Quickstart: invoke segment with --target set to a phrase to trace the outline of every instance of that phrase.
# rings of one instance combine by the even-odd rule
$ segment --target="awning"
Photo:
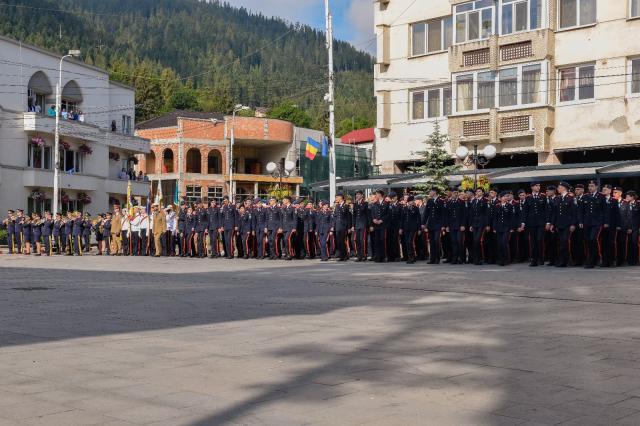
[[[511,169],[511,171],[500,173],[495,173],[489,176],[490,181],[496,184],[529,182],[533,180],[539,181],[560,180],[573,180],[590,179],[595,178],[599,167],[575,167],[568,165],[561,168],[533,168]]]

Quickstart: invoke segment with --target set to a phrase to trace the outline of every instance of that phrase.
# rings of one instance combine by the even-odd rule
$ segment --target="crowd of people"
[[[63,120],[67,120],[84,122],[85,120],[84,114],[82,111],[78,110],[69,109],[68,112],[66,108],[61,108],[60,116]],[[56,116],[56,105],[51,105],[47,111],[47,116],[52,117]],[[39,105],[35,104],[35,105],[29,107],[29,112],[35,112],[39,114],[41,113],[41,109]]]
[[[516,262],[528,262],[533,267],[537,265],[603,267],[638,265],[640,216],[636,193],[605,185],[601,188],[593,181],[586,186],[579,184],[573,188],[566,182],[547,187],[543,193],[539,182],[531,182],[530,191],[467,190],[450,189],[441,194],[434,188],[426,196],[378,191],[365,198],[363,191],[356,191],[353,201],[338,193],[332,206],[325,200],[316,205],[312,201],[271,198],[267,200],[249,198],[233,203],[225,196],[221,202],[204,200],[165,207],[153,204],[150,209],[135,207],[125,212],[116,204],[111,211],[95,218],[76,212],[53,216],[48,212],[42,217],[36,212],[30,217],[20,210],[10,211],[2,223],[8,232],[9,252],[13,254],[86,255],[91,251],[92,234],[97,244],[97,255],[154,256],[175,256],[197,258],[309,259],[390,262],[405,261],[409,263],[424,260],[431,264],[496,264],[502,266]]]

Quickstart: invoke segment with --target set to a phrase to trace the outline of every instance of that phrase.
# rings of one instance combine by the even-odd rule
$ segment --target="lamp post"
[[[474,165],[474,190],[477,190],[478,172],[478,166],[486,166],[491,159],[495,158],[497,151],[495,146],[490,144],[485,147],[482,151],[477,150],[479,145],[475,144],[471,153],[466,146],[462,146],[458,147],[455,154],[458,159],[462,161],[463,164],[467,166]]]
[[[80,56],[81,52],[78,50],[70,50],[67,55],[62,56],[59,63],[59,77],[56,89],[55,133],[54,152],[54,173],[53,196],[52,214],[54,218],[57,215],[59,198],[58,196],[59,190],[59,171],[60,161],[59,144],[60,140],[59,133],[59,125],[61,105],[62,77],[62,64],[65,58]]]
[[[229,194],[232,200],[234,196],[233,181],[233,149],[235,142],[235,117],[237,112],[244,110],[249,110],[250,108],[241,104],[239,104],[234,107],[232,115],[232,123],[230,143],[229,156]]]
[[[266,169],[274,178],[279,178],[279,182],[278,189],[282,189],[283,178],[290,176],[292,172],[296,169],[296,164],[291,161],[286,161],[283,159],[280,163],[270,162],[267,164]]]

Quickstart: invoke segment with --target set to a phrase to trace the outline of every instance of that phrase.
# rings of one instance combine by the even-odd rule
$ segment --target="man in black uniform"
[[[484,191],[479,187],[475,192],[475,197],[469,204],[469,209],[468,213],[469,221],[469,229],[472,233],[473,239],[472,253],[473,263],[476,265],[482,265],[484,257],[483,248],[485,234],[490,231],[489,212],[490,209],[488,201],[484,196]]]
[[[574,266],[582,266],[584,265],[587,249],[584,237],[584,229],[579,226],[578,225],[572,235],[571,252],[571,256]],[[584,207],[584,195],[585,189],[584,184],[576,184],[574,190],[575,196],[577,220],[579,221]]]
[[[499,266],[504,266],[510,263],[509,250],[509,240],[514,227],[515,210],[513,205],[508,202],[508,194],[504,191],[499,194],[499,202],[493,206],[493,212],[491,216],[492,222],[491,229],[496,237],[497,249],[497,262]]]
[[[429,192],[429,198],[426,204],[425,218],[426,222],[425,224],[428,231],[429,239],[429,252],[430,250],[429,264],[439,264],[441,257],[441,237],[442,233],[445,228],[445,220],[444,216],[445,212],[445,203],[438,195],[437,188],[432,188]]]
[[[318,238],[318,243],[320,250],[321,261],[329,261],[329,243],[332,232],[332,222],[333,220],[332,213],[329,208],[327,201],[322,200],[320,204],[321,206],[320,211],[315,216],[315,232]]]
[[[603,195],[598,192],[598,184],[594,181],[590,181],[588,185],[588,193],[583,198],[583,208],[581,212],[579,210],[579,225],[584,231],[584,237],[587,244],[587,254],[585,262],[585,268],[594,268],[597,263],[600,254],[599,249],[601,233],[604,223],[605,200]]]
[[[526,191],[523,189],[518,190],[518,191],[518,199],[514,203],[517,227],[516,231],[512,237],[515,241],[515,260],[518,262],[525,262],[530,258],[529,253],[529,245],[527,235],[520,225],[525,222],[524,214],[525,210],[525,204],[527,197]]]
[[[372,235],[374,248],[374,261],[378,263],[383,262],[387,260],[387,231],[389,219],[389,208],[384,199],[384,192],[379,189],[376,193],[376,201],[370,205],[371,223],[370,231]]]
[[[270,253],[270,259],[274,260],[280,257],[279,241],[280,235],[282,232],[282,221],[280,209],[277,205],[277,199],[274,197],[270,197],[269,202],[269,207],[266,208],[268,237]]]
[[[531,182],[531,188],[532,192],[526,199],[524,203],[523,221],[520,228],[522,231],[526,232],[529,242],[530,266],[535,267],[544,262],[543,251],[542,253],[544,242],[545,230],[549,223],[547,217],[546,197],[540,193],[540,182]]]
[[[551,185],[546,187],[546,212],[547,224],[545,227],[545,233],[544,250],[545,256],[548,261],[547,266],[554,266],[557,260],[557,246],[558,248],[557,240],[558,238],[556,233],[552,226],[552,218],[556,194],[556,186]]]
[[[355,202],[353,205],[353,222],[352,231],[354,234],[356,257],[356,261],[360,262],[367,260],[367,236],[370,224],[369,215],[369,208],[368,204],[364,199],[364,195],[362,191],[358,190],[355,195]]]
[[[281,209],[282,225],[281,227],[283,234],[285,250],[285,260],[292,260],[296,255],[296,244],[297,222],[297,210],[291,203],[291,197],[287,196],[283,196],[283,205]]]
[[[388,195],[389,199],[388,210],[388,216],[389,214],[387,232],[387,260],[390,262],[400,261],[400,251],[399,230],[401,226],[401,206],[398,202],[398,198],[395,192],[391,191]]]
[[[607,184],[602,187],[602,194],[604,197],[604,214],[603,227],[601,239],[601,245],[602,267],[609,267],[616,266],[616,235],[620,228],[619,207],[618,203],[612,196],[612,186]]]
[[[619,265],[621,264],[620,259],[625,259],[629,266],[635,266],[638,262],[638,232],[640,225],[640,210],[637,201],[637,193],[634,191],[626,191],[625,199],[620,206],[620,226],[623,239],[621,253],[619,253]]]
[[[449,236],[451,247],[451,255],[449,259],[451,264],[464,264],[464,236],[467,226],[465,202],[459,199],[459,190],[453,190],[450,200],[446,204],[445,216],[446,230]]]
[[[308,201],[304,208],[298,209],[298,216],[303,225],[302,232],[302,238],[303,252],[306,259],[313,259],[316,255],[316,248],[315,225],[317,212],[315,210],[312,202]]]
[[[553,229],[557,235],[558,251],[557,261],[555,266],[560,267],[567,267],[570,260],[570,248],[571,234],[576,230],[577,216],[577,204],[573,196],[568,194],[570,187],[568,183],[564,182],[560,182],[558,189],[559,195],[554,198],[551,221]],[[555,246],[551,248],[555,251]]]
[[[178,215],[178,221],[177,225],[179,244],[179,257],[186,257],[188,252],[187,248],[188,242],[188,233],[186,221],[187,221],[187,206],[185,202],[180,202],[180,209]]]
[[[235,235],[238,230],[238,214],[235,205],[231,204],[228,196],[223,197],[223,204],[220,210],[219,216],[220,220],[220,227],[219,232],[222,232],[225,249],[225,254],[228,259],[233,259],[235,255]]]
[[[333,230],[335,238],[335,242],[336,246],[335,251],[335,256],[338,261],[344,261],[348,260],[346,244],[347,242],[347,237],[348,233],[351,228],[351,214],[349,208],[346,204],[342,193],[338,193],[336,196],[333,214]]]
[[[268,229],[267,222],[268,224],[267,208],[265,208],[263,200],[259,199],[255,199],[256,233],[256,244],[257,246],[256,251],[258,259],[265,259],[268,255],[269,251],[268,236]]]
[[[404,240],[404,246],[407,252],[406,255],[408,264],[413,264],[416,260],[416,241],[420,232],[422,220],[421,219],[419,210],[415,203],[414,196],[408,196],[406,205],[402,211],[402,226],[399,232],[402,236]]]
[[[219,212],[220,210],[217,204],[216,200],[211,200],[210,205],[207,212],[208,220],[208,233],[210,249],[211,249],[210,258],[216,258],[220,256],[220,253],[218,241],[219,236],[218,231],[220,227],[220,221]]]

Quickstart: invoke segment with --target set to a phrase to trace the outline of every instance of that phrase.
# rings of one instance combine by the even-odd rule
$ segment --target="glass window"
[[[445,18],[443,22],[444,30],[444,49],[448,49],[453,43],[453,17],[449,16],[450,17]]]
[[[514,32],[526,31],[536,29],[540,27],[540,20],[542,16],[542,4],[543,0],[501,0],[501,34],[510,34]]]
[[[456,6],[455,24],[456,30],[456,43],[488,38],[494,31],[494,4],[493,0],[480,0]]]
[[[559,7],[559,12],[560,18],[559,20],[560,28],[568,28],[578,26],[593,24],[596,22],[597,13],[596,8],[596,0],[560,0]]]
[[[640,0],[630,0],[630,17],[640,17]]]
[[[460,112],[461,111],[469,111],[473,109],[473,75],[465,75],[461,76],[458,76],[456,80],[456,89],[457,93],[456,100],[456,110]]]
[[[526,2],[520,2],[515,4],[515,31],[523,31],[527,30],[528,10]]]
[[[478,109],[486,109],[495,107],[495,72],[483,72],[478,74]]]
[[[631,93],[637,94],[640,93],[640,59],[635,59],[631,61]]]
[[[540,90],[541,69],[541,65],[529,65],[523,67],[522,76],[522,104],[531,104],[538,103],[540,98],[541,98],[539,94]]]
[[[451,115],[452,111],[452,91],[450,87],[448,87],[443,89],[443,107],[444,115],[447,116]]]
[[[421,55],[426,53],[425,39],[426,37],[426,27],[425,23],[416,23],[412,25],[412,55]]]
[[[187,185],[186,188],[186,197],[188,201],[194,202],[202,197],[202,193],[201,186],[193,185]]]
[[[517,105],[518,101],[517,85],[517,68],[511,68],[509,69],[499,70],[499,106],[512,106]]]
[[[442,50],[442,20],[432,22],[428,23],[428,30],[427,34],[428,46],[428,52],[433,52]]]
[[[417,120],[424,119],[424,102],[425,100],[423,91],[419,91],[417,92],[413,92],[412,97],[412,120]]]
[[[502,6],[501,29],[501,34],[509,34],[513,32],[513,4],[505,4]]]
[[[428,117],[431,118],[440,117],[440,89],[428,90]]]
[[[223,188],[221,187],[208,187],[207,196],[208,194],[208,200],[210,201],[214,200],[218,202],[222,202],[223,192]]]
[[[543,0],[529,0],[530,18],[530,29],[537,29],[541,27],[542,11],[542,4]]]
[[[560,102],[564,102],[571,101],[575,99],[575,68],[569,68],[567,69],[560,70]]]
[[[579,67],[579,99],[581,100],[594,98],[594,66]]]

